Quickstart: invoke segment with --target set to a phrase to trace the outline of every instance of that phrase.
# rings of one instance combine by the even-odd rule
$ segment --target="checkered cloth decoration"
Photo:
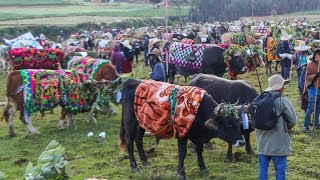
[[[258,33],[260,33],[266,35],[271,31],[266,27],[260,26],[258,26],[254,28],[254,31]]]
[[[201,44],[197,44],[193,45],[180,43],[175,42],[177,43],[173,43],[170,47],[169,54],[169,58],[168,62],[171,64],[176,64],[176,65],[191,69],[198,70],[202,67],[203,52],[206,46],[207,45]],[[187,61],[187,57],[192,53],[196,56],[196,60],[192,62],[191,61]]]

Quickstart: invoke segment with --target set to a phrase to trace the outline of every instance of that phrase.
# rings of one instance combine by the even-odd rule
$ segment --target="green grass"
[[[102,5],[76,5],[54,6],[35,6],[31,8],[26,6],[14,7],[0,7],[0,20],[33,19],[35,18],[52,17],[83,16],[95,16],[118,17],[165,17],[166,9],[158,9],[153,6],[149,5],[136,5],[122,4],[118,6]],[[168,16],[184,16],[188,15],[189,9],[188,7],[181,8],[181,12],[178,8],[173,7],[168,9]]]
[[[29,161],[35,163],[39,155],[51,140],[58,140],[66,149],[71,179],[77,180],[89,177],[105,178],[114,180],[121,179],[137,179],[141,180],[154,179],[176,179],[176,172],[178,159],[177,150],[177,143],[175,139],[165,140],[160,141],[160,145],[155,145],[153,138],[144,138],[145,149],[148,153],[150,162],[150,166],[143,168],[138,172],[131,172],[129,165],[129,160],[126,152],[120,152],[117,146],[118,132],[120,126],[121,112],[120,105],[117,109],[117,115],[111,116],[100,116],[99,121],[97,126],[86,123],[87,114],[81,114],[74,116],[79,122],[76,129],[58,130],[58,126],[60,108],[55,109],[53,114],[49,114],[41,121],[37,114],[31,117],[35,126],[43,134],[39,135],[31,135],[24,126],[18,119],[18,114],[16,114],[14,124],[17,136],[13,138],[8,136],[5,122],[0,123],[0,172],[3,171],[8,179],[22,179],[24,172]],[[204,160],[209,170],[209,174],[204,174],[198,171],[196,154],[188,152],[185,162],[186,172],[189,179],[246,180],[256,180],[258,176],[258,164],[256,155],[253,156],[247,155],[243,147],[233,150],[242,154],[238,162],[225,163],[224,159],[227,149],[227,144],[219,139],[213,139],[214,150],[204,150]],[[294,75],[290,90],[288,86],[285,91],[285,95],[290,97],[297,112],[299,119],[299,123],[295,126],[291,132],[293,151],[293,155],[288,158],[287,179],[293,180],[297,179],[301,180],[320,179],[320,172],[319,135],[319,131],[316,132],[317,137],[301,133],[300,128],[303,122],[304,112],[300,111],[296,76]],[[259,90],[258,82],[254,72],[244,74],[238,77],[247,81]],[[140,68],[141,62],[136,67],[136,77],[146,79],[149,74],[149,68],[144,67]],[[0,91],[0,101],[4,101],[6,77],[0,77],[0,86],[3,91]],[[268,76],[264,75],[264,69],[259,70],[263,89],[267,88],[267,80]],[[108,134],[104,140],[99,140],[97,136],[102,130]],[[255,136],[253,132],[251,135],[251,143],[256,153],[256,147]],[[274,170],[270,162],[270,179],[274,179]],[[91,131],[95,134],[92,138],[87,138],[86,134]],[[135,150],[135,156],[139,165],[141,165],[137,154]]]

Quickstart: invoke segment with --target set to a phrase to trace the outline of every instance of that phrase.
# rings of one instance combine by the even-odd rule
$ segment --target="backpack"
[[[253,125],[256,129],[265,130],[269,130],[274,128],[282,114],[279,116],[277,116],[276,111],[275,102],[275,98],[279,97],[282,95],[279,93],[263,92],[263,93],[254,99],[250,106],[250,114],[252,118]]]

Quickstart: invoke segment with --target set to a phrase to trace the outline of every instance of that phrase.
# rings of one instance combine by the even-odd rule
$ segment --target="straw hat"
[[[280,89],[291,80],[284,80],[282,76],[279,74],[278,74],[271,76],[268,80],[268,88],[264,90],[267,91],[276,91]]]
[[[292,35],[288,35],[287,33],[284,33],[282,37],[281,36],[280,40],[285,41],[286,41],[292,38]]]
[[[121,44],[122,44],[129,49],[132,49],[132,46],[130,45],[130,41],[126,39],[123,43],[122,41]]]
[[[294,49],[294,50],[299,51],[306,51],[312,48],[310,46],[306,46],[306,45],[305,41],[300,41],[299,44],[299,46],[295,46]]]
[[[162,42],[160,39],[156,38],[151,38],[153,39],[149,39],[149,47],[151,47],[158,43]]]
[[[161,53],[160,49],[156,48],[152,49],[152,50],[149,54],[148,52],[148,56],[153,55],[155,55],[158,59],[158,60],[162,61],[161,54]]]

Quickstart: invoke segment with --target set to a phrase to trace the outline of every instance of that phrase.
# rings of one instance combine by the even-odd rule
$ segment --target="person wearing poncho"
[[[306,66],[307,66],[309,51],[311,48],[310,46],[306,46],[306,44],[304,41],[300,41],[299,46],[294,47],[294,50],[298,51],[293,55],[294,60],[293,63],[297,72],[298,78],[298,84],[299,92],[301,100],[301,109],[306,110],[307,103],[305,98],[303,98],[303,91],[305,80]]]
[[[304,121],[304,126],[302,130],[303,133],[309,132],[309,130],[311,115],[314,111],[315,108],[315,120],[314,124],[316,128],[320,128],[319,122],[320,104],[320,93],[318,92],[317,92],[320,86],[320,73],[318,68],[319,66],[318,64],[320,60],[320,49],[318,49],[313,53],[312,62],[308,63],[306,70],[305,84],[304,89],[304,94],[305,98],[307,95],[308,103],[308,104]],[[314,104],[317,103],[316,105]]]

